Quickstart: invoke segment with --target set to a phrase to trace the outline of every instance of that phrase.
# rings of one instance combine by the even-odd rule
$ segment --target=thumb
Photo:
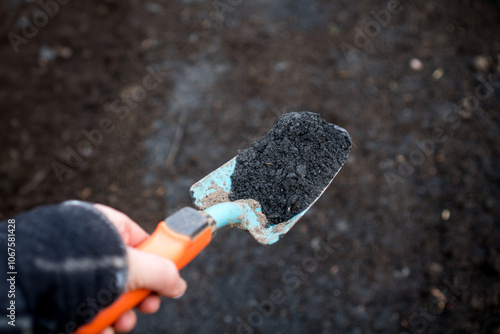
[[[149,253],[138,250],[131,247],[127,247],[128,258],[129,262],[129,276],[127,284],[127,290],[146,289],[153,291],[164,297],[178,298],[183,295],[187,287],[187,283],[181,277],[176,266],[172,261],[154,254]]]

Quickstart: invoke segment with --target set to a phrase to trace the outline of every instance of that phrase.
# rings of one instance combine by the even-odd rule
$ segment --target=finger
[[[177,268],[173,262],[169,260],[153,254],[145,252],[129,247],[127,248],[129,263],[129,279],[127,285],[128,290],[134,290],[142,288],[150,290],[167,297],[176,298],[183,295],[187,287],[186,282],[181,278]]]
[[[105,328],[100,334],[115,334],[115,330],[114,332],[113,328],[109,327]]]
[[[94,204],[94,207],[103,213],[117,229],[125,244],[129,245],[134,247],[144,240],[150,235],[145,231],[136,223],[126,215],[123,213],[110,207],[100,204]]]
[[[151,314],[156,312],[160,309],[161,299],[156,295],[150,295],[140,303],[137,307],[137,309],[141,312],[145,314]]]
[[[137,317],[136,313],[132,310],[128,310],[120,316],[114,325],[115,330],[120,333],[127,333],[131,331],[135,326],[137,322]]]

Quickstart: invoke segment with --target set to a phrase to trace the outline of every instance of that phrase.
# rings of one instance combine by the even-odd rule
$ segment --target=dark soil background
[[[69,1],[44,21],[43,10],[38,4],[12,0],[1,3],[0,82],[0,195],[0,219],[37,206],[73,198],[104,203],[123,211],[150,231],[168,214],[190,204],[189,186],[231,158],[269,130],[281,113],[307,109],[348,130],[354,142],[350,157],[332,185],[305,217],[278,244],[263,247],[242,230],[224,229],[201,255],[181,272],[191,288],[181,300],[165,300],[159,314],[141,317],[135,333],[500,333],[500,184],[499,180],[500,160],[500,2],[475,0],[409,1],[367,1],[275,0],[163,1],[115,0]],[[58,179],[52,163],[63,165],[70,149],[81,153]],[[157,87],[146,91],[143,81],[154,68],[159,74]],[[89,143],[84,133],[97,133],[103,123],[113,129]],[[11,31],[23,38],[16,53],[7,36]],[[382,17],[383,28],[373,16],[389,6],[393,13]],[[36,31],[27,28],[38,21]]]

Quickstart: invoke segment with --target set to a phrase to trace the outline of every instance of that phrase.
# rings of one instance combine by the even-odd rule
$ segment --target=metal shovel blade
[[[191,196],[194,203],[200,210],[206,210],[210,215],[210,210],[234,210],[234,205],[222,206],[219,204],[229,202],[229,195],[232,183],[231,176],[235,170],[237,157],[235,157],[196,183],[191,188]],[[259,218],[262,213],[262,207],[255,201],[255,205],[243,205],[240,216],[245,215],[244,219],[234,219],[233,223],[229,224],[249,231],[256,240],[263,244],[272,244],[279,240],[280,236],[286,234],[294,225],[312,206],[323,193],[333,180],[346,160],[342,160],[334,175],[327,185],[323,188],[321,192],[308,206],[308,207],[290,219],[275,225],[263,223]],[[335,126],[337,130],[347,133],[347,131],[342,128]]]

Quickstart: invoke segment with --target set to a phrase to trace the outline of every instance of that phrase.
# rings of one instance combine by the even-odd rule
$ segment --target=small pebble
[[[438,276],[442,274],[443,270],[443,266],[440,264],[436,262],[434,262],[430,264],[429,269],[432,274],[436,276]]]
[[[319,249],[321,244],[321,239],[318,237],[316,237],[312,239],[310,243],[312,248],[315,250]]]
[[[448,209],[444,209],[441,214],[442,219],[446,221],[449,220],[450,216],[450,211]]]
[[[475,57],[473,63],[474,68],[478,71],[485,72],[487,72],[490,66],[491,62],[490,58],[486,56],[482,55],[479,55]]]
[[[57,57],[58,54],[57,53],[55,49],[49,46],[43,45],[42,45],[39,50],[39,57],[40,61],[46,62],[45,63],[54,61]]]
[[[437,299],[438,303],[434,303],[434,305],[438,307],[440,311],[443,310],[446,304],[447,299],[445,295],[437,288],[436,287],[432,287],[430,293]]]
[[[421,71],[423,68],[423,64],[419,59],[415,58],[414,58],[410,60],[410,66],[412,70],[417,71]]]
[[[432,75],[433,79],[438,80],[444,75],[444,69],[440,67],[438,68],[434,71]]]
[[[84,200],[88,198],[91,194],[92,193],[92,189],[88,187],[86,187],[80,191],[78,195],[79,195],[80,198]]]

